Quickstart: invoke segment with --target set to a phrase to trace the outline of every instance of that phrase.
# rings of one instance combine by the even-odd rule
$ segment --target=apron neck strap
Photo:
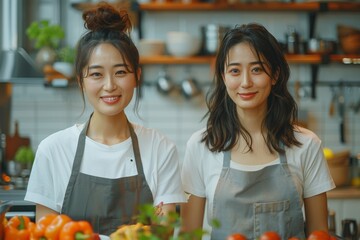
[[[92,114],[91,114],[88,120],[85,124],[84,127],[79,135],[77,148],[72,169],[72,176],[73,174],[77,175],[80,171],[80,168],[82,160],[85,147],[86,135],[89,125]],[[127,124],[129,128],[130,132],[130,136],[132,141],[132,145],[138,174],[144,176],[143,165],[142,167],[140,151],[137,137],[135,132],[130,122],[127,119]]]
[[[230,150],[228,151],[223,152],[224,155],[223,160],[223,167],[225,168],[229,168],[230,166],[231,156],[231,152]],[[280,153],[279,155],[280,159],[280,163],[282,164],[286,164],[287,162],[286,154],[284,153]],[[285,150],[284,147],[284,145],[282,141],[280,141],[279,144],[281,149]]]

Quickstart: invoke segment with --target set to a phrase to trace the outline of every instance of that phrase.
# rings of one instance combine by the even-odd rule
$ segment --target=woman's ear
[[[136,74],[137,74],[137,80],[138,78],[137,86],[136,87],[141,85],[141,75],[142,71],[141,67],[139,67]]]
[[[279,77],[279,71],[278,69],[275,73],[273,78],[272,79],[272,85],[275,85]]]
[[[82,82],[80,82],[81,80],[80,76],[77,76],[76,79],[77,79],[77,83],[79,88],[82,89],[82,87],[80,83]]]

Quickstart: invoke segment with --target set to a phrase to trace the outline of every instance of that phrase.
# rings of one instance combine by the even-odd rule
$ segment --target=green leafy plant
[[[58,48],[61,39],[65,38],[65,33],[63,29],[60,25],[56,24],[50,24],[49,20],[42,20],[40,21],[36,21],[32,22],[30,26],[26,29],[26,33],[30,40],[35,40],[34,48],[39,49],[46,46],[50,47],[54,49]]]
[[[67,62],[73,64],[75,61],[76,52],[75,48],[73,48],[69,46],[66,46],[59,49],[57,55],[59,60],[65,62]]]
[[[150,204],[146,204],[139,207],[139,215],[135,219],[137,223],[136,225],[128,225],[127,231],[136,231],[131,239],[144,240],[188,240],[201,239],[201,237],[208,234],[208,232],[201,229],[197,229],[191,232],[185,232],[187,233],[180,232],[177,234],[173,234],[174,229],[180,228],[181,224],[181,218],[177,212],[172,212],[166,215],[160,216],[156,215],[156,209]],[[220,225],[219,221],[213,220],[211,224],[213,228],[218,228]],[[113,240],[120,239],[125,239],[115,233],[110,236]],[[140,223],[142,225],[138,227]]]
[[[35,155],[31,147],[27,146],[21,146],[16,152],[14,158],[14,159],[22,164],[32,164],[34,160],[35,156]]]

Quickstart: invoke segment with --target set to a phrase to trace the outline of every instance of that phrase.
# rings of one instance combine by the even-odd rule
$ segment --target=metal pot
[[[200,94],[201,93],[201,89],[200,89],[199,85],[196,80],[191,78],[188,78],[181,82],[181,88],[182,92],[185,97],[185,98],[190,99]]]
[[[170,93],[174,88],[175,87],[173,83],[169,77],[166,73],[165,71],[161,71],[157,80],[156,85],[159,92],[166,95]]]
[[[201,27],[202,43],[202,53],[206,55],[212,55],[216,54],[220,44],[225,34],[229,29],[230,31],[230,27],[217,25],[215,24],[209,24]]]
[[[330,54],[336,52],[337,47],[337,43],[335,41],[312,38],[305,42],[305,49],[306,53],[315,54]]]

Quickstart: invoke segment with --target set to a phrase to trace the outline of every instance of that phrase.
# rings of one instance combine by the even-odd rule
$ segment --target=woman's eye
[[[116,75],[125,75],[126,73],[126,71],[124,70],[118,70],[117,72],[116,70]]]
[[[257,73],[261,73],[263,71],[261,67],[256,67],[252,69],[252,72]]]
[[[240,71],[238,69],[234,68],[232,70],[231,68],[229,72],[233,74],[238,74]]]
[[[102,75],[98,72],[92,72],[94,73],[91,73],[88,75],[94,78],[97,78],[101,76]]]

